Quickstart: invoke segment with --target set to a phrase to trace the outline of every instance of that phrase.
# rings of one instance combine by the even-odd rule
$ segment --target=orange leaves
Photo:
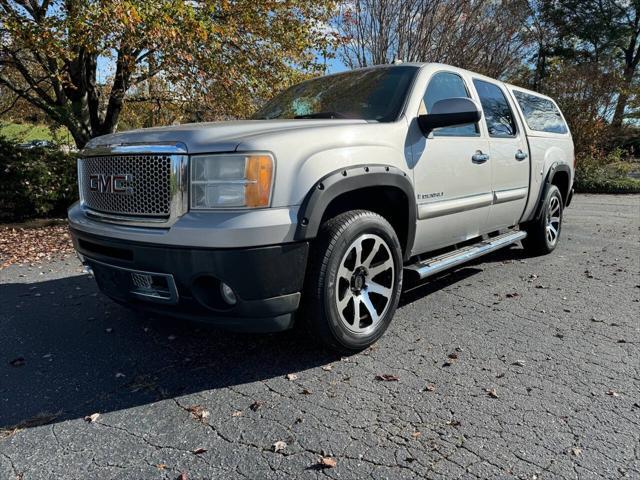
[[[73,247],[66,224],[62,225],[53,225],[36,228],[17,228],[0,226],[0,270],[14,263],[37,263],[73,253]]]

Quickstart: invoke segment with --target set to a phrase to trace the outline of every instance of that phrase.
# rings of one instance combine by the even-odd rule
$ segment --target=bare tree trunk
[[[617,100],[616,105],[612,119],[612,128],[618,129],[622,127],[625,112],[629,97],[629,91],[632,85],[634,71],[630,66],[625,69],[623,80]]]

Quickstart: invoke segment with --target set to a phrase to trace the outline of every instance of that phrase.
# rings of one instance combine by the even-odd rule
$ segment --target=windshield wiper
[[[309,114],[299,115],[294,116],[294,119],[312,119],[317,118],[321,119],[325,118],[328,119],[345,119],[349,117],[341,113],[333,111],[326,111],[324,112],[318,112]]]

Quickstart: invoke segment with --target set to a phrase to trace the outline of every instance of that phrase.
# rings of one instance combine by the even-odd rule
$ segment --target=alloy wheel
[[[549,205],[546,218],[547,218],[546,226],[545,230],[548,243],[552,246],[557,242],[560,230],[561,214],[561,208],[560,199],[556,196],[552,196]]]
[[[388,245],[380,236],[373,234],[363,234],[358,237],[348,248],[342,258],[337,272],[335,301],[342,322],[350,331],[360,334],[367,334],[374,329],[384,316],[391,304],[396,273],[392,254]]]

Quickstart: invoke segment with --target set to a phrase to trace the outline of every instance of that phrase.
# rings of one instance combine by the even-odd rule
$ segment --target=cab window
[[[516,134],[516,126],[514,116],[510,106],[502,90],[495,84],[480,80],[474,79],[473,82],[479,97],[490,137],[514,137]]]
[[[464,81],[459,75],[449,72],[439,72],[432,77],[428,85],[423,98],[423,104],[420,109],[425,109],[420,113],[428,113],[436,102],[447,98],[460,97],[470,98],[469,92]],[[434,130],[434,136],[479,136],[478,124],[469,124],[455,127],[445,127]]]

